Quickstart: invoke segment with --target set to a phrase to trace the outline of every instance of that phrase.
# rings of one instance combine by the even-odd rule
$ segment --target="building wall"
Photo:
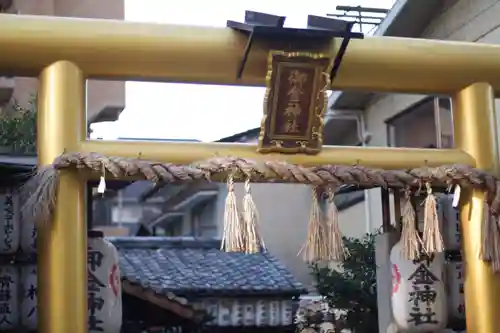
[[[500,43],[500,0],[459,0],[434,18],[421,37],[426,38],[489,43]],[[385,121],[426,97],[422,95],[390,94],[377,99],[369,106],[365,112],[366,127],[373,135],[370,145],[377,146],[387,146],[387,130]],[[372,228],[381,227],[381,218],[380,189],[370,190],[368,196],[370,219]],[[426,133],[420,130],[417,122],[414,128],[416,132]],[[497,98],[496,107],[500,111],[500,103]]]
[[[295,277],[306,286],[312,286],[312,280],[309,267],[298,254],[301,248],[306,240],[312,194],[310,186],[291,184],[251,184],[252,196],[259,213],[261,234],[269,251],[280,260]],[[356,237],[364,233],[364,219],[365,213],[363,204],[342,210],[339,216],[342,233],[347,236]],[[222,236],[224,217],[225,201],[227,194],[226,186],[221,183],[219,194],[212,210],[207,210],[203,223],[207,231],[206,235],[213,235],[215,231],[210,229],[208,219],[217,223],[218,236]],[[237,201],[240,203],[244,195],[244,184],[236,183],[235,190]],[[245,138],[244,143],[257,144],[257,138]]]
[[[500,42],[500,0],[458,0],[448,7],[442,13],[438,13],[420,37],[436,39],[462,41],[491,43],[495,44]],[[373,135],[370,145],[377,146],[387,146],[387,129],[385,121],[426,97],[421,95],[392,94],[379,97],[365,110],[366,127]],[[391,274],[390,269],[387,265],[387,255],[396,237],[390,240],[391,235],[385,234],[377,238],[377,263],[379,267],[377,271],[379,316],[379,332],[384,332],[391,321],[390,308],[390,288]],[[379,189],[369,191],[367,198],[370,224],[374,227],[380,227],[382,223],[382,214]],[[416,121],[412,130],[417,135],[425,135],[425,129]],[[500,104],[498,99],[495,104],[498,111],[500,108]],[[448,127],[445,131],[452,131]]]
[[[116,19],[123,20],[125,12],[124,4],[125,0],[106,0],[106,1],[94,0],[14,0],[14,6],[18,13],[24,15],[45,15],[69,17],[94,18],[105,19]],[[87,109],[87,119],[90,121],[100,121],[98,115],[103,110],[107,108],[120,111],[113,116],[105,120],[109,121],[113,121],[117,119],[120,112],[124,109],[125,103],[125,83],[118,81],[106,81],[88,80]],[[29,100],[29,96],[37,92],[37,80],[33,78],[15,78],[15,84],[14,97],[23,105]]]

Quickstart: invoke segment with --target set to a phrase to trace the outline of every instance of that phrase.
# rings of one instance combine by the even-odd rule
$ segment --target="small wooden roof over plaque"
[[[264,116],[262,120],[258,146],[258,153],[297,153],[316,154],[321,151],[323,136],[323,119],[327,104],[326,89],[330,84],[329,75],[333,59],[325,54],[293,52],[271,51],[268,59],[267,88],[264,104]]]

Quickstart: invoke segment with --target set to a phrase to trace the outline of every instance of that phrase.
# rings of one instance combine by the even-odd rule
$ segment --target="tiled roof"
[[[118,249],[120,256],[120,266],[123,279],[148,289],[152,289],[155,293],[165,295],[172,293],[178,296],[214,296],[219,297],[223,295],[233,296],[256,295],[298,295],[306,292],[303,287],[274,257],[267,253],[257,254],[227,253],[219,250],[221,240],[207,239],[197,239],[189,237],[118,237],[109,239]]]

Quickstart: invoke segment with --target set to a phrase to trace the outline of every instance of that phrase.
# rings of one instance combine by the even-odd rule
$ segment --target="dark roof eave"
[[[237,133],[228,137],[222,138],[214,142],[225,143],[239,142],[242,137],[254,136],[258,135],[260,131],[260,127],[256,128],[253,128],[243,132]]]
[[[174,294],[178,297],[186,299],[204,298],[211,297],[220,297],[243,298],[261,298],[280,297],[284,298],[293,297],[298,297],[309,292],[305,289],[283,290],[242,290],[212,289],[207,289],[203,290],[199,289],[173,289],[171,290],[165,290],[161,291],[166,295],[169,294]],[[140,284],[143,288],[147,288],[147,283],[144,286]],[[137,285],[139,281],[133,281]]]

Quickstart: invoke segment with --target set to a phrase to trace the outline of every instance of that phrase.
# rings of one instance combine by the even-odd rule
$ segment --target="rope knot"
[[[244,186],[245,192],[249,194],[251,193],[250,178],[247,178],[245,181]]]
[[[430,183],[428,182],[425,183],[426,190],[428,195],[431,195],[432,193],[432,188]]]
[[[232,174],[228,176],[227,181],[227,187],[228,191],[232,192],[233,190],[234,192],[234,178]]]

